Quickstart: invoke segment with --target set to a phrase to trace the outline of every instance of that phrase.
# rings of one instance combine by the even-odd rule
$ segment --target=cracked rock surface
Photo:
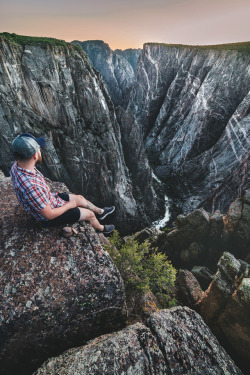
[[[232,254],[225,252],[218,262],[218,269],[213,280],[206,291],[202,296],[198,308],[203,318],[210,328],[215,332],[216,336],[222,340],[227,341],[234,353],[236,352],[245,363],[249,369],[250,363],[249,359],[250,343],[250,264],[235,258]]]
[[[44,228],[34,222],[34,219],[19,206],[11,184],[10,178],[4,178],[2,174],[0,178],[1,234],[0,259],[1,263],[0,276],[0,297],[1,301],[0,320],[0,362],[1,374],[8,375],[12,374],[26,375],[31,373],[48,358],[72,347],[82,345],[88,340],[101,334],[119,329],[125,325],[126,315],[124,286],[120,275],[112,260],[102,246],[99,237],[89,225],[84,223],[74,224],[78,234],[67,238],[61,236],[62,227]],[[66,186],[61,183],[52,183],[53,191],[67,191]]]
[[[82,374],[111,375],[126,374],[131,375],[138,374],[149,374],[153,375],[168,374],[193,374],[226,375],[242,374],[216,339],[198,314],[188,308],[177,307],[170,310],[162,310],[151,315],[146,325],[139,323],[127,327],[121,331],[112,334],[104,335],[89,342],[83,347],[71,349],[60,356],[47,361],[34,375],[78,375]]]

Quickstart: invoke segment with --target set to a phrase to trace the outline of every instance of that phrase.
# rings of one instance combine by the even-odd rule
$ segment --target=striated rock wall
[[[126,319],[125,295],[123,282],[120,275],[108,253],[102,248],[101,239],[102,235],[97,235],[91,226],[84,223],[73,224],[79,234],[68,238],[61,237],[61,227],[46,229],[35,223],[33,217],[23,210],[18,203],[12,188],[10,178],[0,177],[0,204],[1,208],[0,221],[1,238],[0,243],[0,298],[1,302],[0,313],[0,371],[2,375],[29,375],[47,359],[51,356],[59,354],[72,347],[82,345],[88,340],[98,336],[124,327]],[[52,187],[54,191],[61,189],[68,190],[62,183],[53,183]],[[83,231],[78,231],[81,224]]]
[[[156,175],[167,183],[169,195],[178,203],[181,210],[186,213],[195,208],[202,207],[213,212],[216,208],[224,212],[231,202],[242,194],[243,190],[250,187],[249,171],[250,135],[250,58],[250,42],[236,45],[211,47],[203,47],[175,46],[152,43],[145,44],[138,62],[137,73],[137,78],[130,91],[130,98],[128,106],[132,111],[143,132],[148,155],[155,168]]]
[[[81,46],[88,55],[92,64],[101,74],[107,85],[109,93],[115,105],[125,105],[127,101],[127,91],[134,81],[137,64],[137,61],[141,52],[141,49],[114,50],[116,51],[111,50],[108,44],[98,40],[94,40],[92,41],[83,41],[85,42],[74,41],[73,43]]]
[[[24,132],[30,132],[35,135],[45,135],[48,144],[43,153],[44,162],[42,166],[42,172],[51,179],[65,182],[72,192],[81,194],[98,206],[116,205],[117,228],[124,234],[135,229],[146,225],[158,218],[162,209],[159,201],[156,197],[152,183],[151,171],[148,165],[141,170],[141,175],[145,174],[148,186],[147,195],[141,190],[136,202],[133,191],[134,187],[124,159],[124,151],[122,147],[120,129],[115,116],[114,107],[99,73],[93,69],[85,52],[71,45],[60,46],[30,42],[26,45],[17,45],[0,35],[0,124],[1,128],[0,141],[0,166],[7,176],[13,160],[11,149],[11,142],[17,134]],[[143,207],[150,197],[150,208],[146,213]],[[142,147],[140,138],[137,147]],[[133,164],[137,164],[136,157]]]
[[[69,350],[59,357],[52,358],[43,365],[35,374],[40,375],[89,374],[103,374],[107,375],[130,374],[150,374],[154,375],[169,374],[198,374],[211,375],[242,374],[224,350],[218,343],[216,339],[197,313],[187,308],[176,307],[170,310],[162,310],[150,316],[146,326],[140,323],[130,326],[119,332],[109,335],[105,335],[89,342],[86,346]]]

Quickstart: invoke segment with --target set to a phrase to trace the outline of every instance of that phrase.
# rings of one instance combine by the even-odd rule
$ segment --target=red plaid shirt
[[[49,204],[52,209],[63,206],[66,202],[58,196],[58,193],[51,193],[50,189],[46,182],[44,177],[39,170],[35,168],[35,172],[19,167],[16,161],[12,167],[10,173],[11,178],[17,198],[20,204],[38,220],[47,221],[39,212]]]

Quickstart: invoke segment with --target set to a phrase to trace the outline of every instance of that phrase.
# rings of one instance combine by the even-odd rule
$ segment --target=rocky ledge
[[[215,375],[230,374],[242,374],[210,331],[198,314],[188,308],[177,307],[170,310],[162,310],[152,315],[146,324],[137,323],[116,333],[102,336],[89,342],[83,347],[71,349],[60,356],[48,360],[34,375],[98,374],[112,375],[125,374],[153,374],[157,375],[164,374],[208,374]]]
[[[218,262],[217,271],[211,283],[205,292],[203,292],[197,280],[192,273],[187,270],[180,270],[177,279],[178,298],[185,305],[195,309],[200,313],[206,323],[237,363],[245,370],[250,366],[249,356],[250,344],[250,264],[234,257],[231,253],[225,252]]]
[[[0,257],[1,261],[0,294],[1,303],[0,320],[0,362],[1,374],[9,375],[13,374],[26,375],[31,373],[50,356],[57,355],[72,347],[84,344],[87,340],[123,327],[126,319],[125,298],[123,282],[112,260],[102,246],[99,237],[89,225],[82,223],[83,233],[78,230],[79,223],[75,225],[79,235],[67,238],[63,238],[60,234],[61,228],[46,229],[35,223],[33,218],[20,207],[17,201],[12,188],[10,178],[4,178],[2,174],[0,178],[1,232],[1,242]],[[53,191],[67,191],[66,187],[60,183],[53,183]]]

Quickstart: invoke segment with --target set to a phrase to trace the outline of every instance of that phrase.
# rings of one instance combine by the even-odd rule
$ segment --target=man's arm
[[[47,206],[38,212],[45,218],[49,220],[51,220],[61,215],[65,212],[72,208],[75,208],[76,206],[76,202],[73,200],[68,202],[64,205],[63,206],[52,209],[49,204],[45,205]]]

